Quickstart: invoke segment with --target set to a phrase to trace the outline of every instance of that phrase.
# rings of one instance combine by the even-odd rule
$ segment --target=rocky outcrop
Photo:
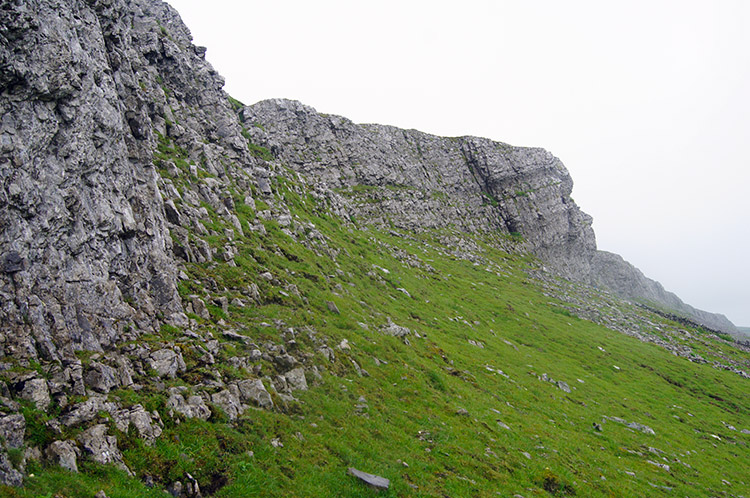
[[[361,222],[414,230],[452,228],[475,233],[498,232],[517,239],[519,248],[533,251],[558,264],[561,269],[574,273],[587,264],[587,256],[596,248],[590,217],[581,211],[570,197],[573,184],[571,177],[560,161],[544,149],[516,147],[477,137],[446,138],[388,126],[355,124],[345,118],[320,114],[313,109],[298,102],[274,98],[243,109],[241,115],[254,142],[271,150],[278,160],[310,178],[321,188],[339,192],[345,202],[344,211]]]
[[[356,343],[338,337],[336,353],[312,327],[313,318],[299,331],[276,318],[271,325],[252,312],[237,320],[241,309],[259,304],[294,302],[315,317],[315,305],[293,281],[294,273],[341,298],[341,304],[326,300],[322,311],[350,321],[343,297],[348,290],[335,280],[348,274],[337,266],[336,276],[266,267],[268,254],[305,264],[274,237],[281,233],[324,258],[342,254],[314,224],[290,210],[292,192],[314,200],[315,210],[361,222],[412,230],[443,230],[452,256],[471,259],[481,250],[478,242],[459,233],[483,234],[508,250],[532,251],[564,275],[615,290],[631,299],[655,302],[678,311],[683,303],[616,256],[597,252],[590,218],[571,200],[572,179],[558,159],[542,149],[521,148],[476,137],[446,138],[381,125],[357,125],[344,118],[323,115],[297,102],[275,100],[244,107],[221,91],[223,80],[210,66],[173,9],[159,0],[13,0],[0,4],[0,370],[0,484],[21,485],[27,456],[77,472],[79,462],[114,464],[129,473],[122,454],[135,436],[156,447],[165,430],[188,419],[244,423],[251,408],[292,412],[322,378],[315,357],[324,359],[332,374],[347,372],[370,376],[352,356]],[[388,318],[380,332],[408,341],[427,337]],[[168,485],[174,495],[200,496],[198,482],[189,475]],[[437,273],[432,266],[396,247],[387,247],[401,261]],[[392,289],[406,300],[417,294],[399,285]],[[375,267],[368,275],[380,283],[387,269]],[[367,416],[368,402],[361,396],[355,414]],[[569,394],[570,385],[544,377]],[[483,349],[484,342],[468,338],[470,345]],[[672,351],[703,360],[689,350]],[[739,370],[729,361],[719,367]],[[284,447],[276,437],[270,445]]]
[[[591,217],[581,211],[571,198],[573,183],[569,173],[559,160],[543,149],[518,147],[477,137],[446,138],[389,126],[355,124],[346,118],[321,114],[298,102],[274,98],[245,108],[240,112],[253,141],[270,149],[278,160],[312,179],[320,189],[332,189],[340,194],[340,211],[359,222],[417,230],[455,228],[466,232],[506,234],[514,249],[533,252],[561,274],[572,279],[606,288],[627,299],[655,304],[675,311],[716,330],[736,333],[734,326],[726,317],[698,310],[686,304],[618,256],[597,250]]]
[[[593,255],[589,280],[592,285],[613,291],[620,296],[630,300],[669,310],[678,315],[686,317],[699,324],[714,330],[731,334],[739,337],[740,333],[731,321],[721,314],[712,313],[697,309],[685,303],[676,295],[665,290],[659,282],[649,279],[638,269],[626,261],[619,255],[603,251],[597,251]]]
[[[183,311],[176,289],[177,269],[169,226],[178,220],[163,202],[175,197],[156,169],[174,166],[154,158],[159,143],[178,143],[187,168],[191,162],[211,176],[227,175],[221,161],[252,167],[255,163],[222,87],[223,80],[204,59],[205,49],[192,45],[190,34],[173,9],[161,1],[135,0],[53,2],[46,0],[4,3],[0,9],[0,301],[0,355],[51,360],[71,357],[74,350],[107,350],[119,342],[159,328],[161,321]]]

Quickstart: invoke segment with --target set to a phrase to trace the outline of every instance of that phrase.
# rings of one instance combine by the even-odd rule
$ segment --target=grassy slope
[[[191,279],[180,286],[184,295],[203,290],[191,280],[216,281],[214,296],[238,297],[249,282],[257,281],[265,298],[263,305],[228,310],[211,306],[212,320],[201,320],[201,327],[213,329],[220,318],[261,345],[266,339],[281,342],[279,328],[262,325],[280,320],[297,331],[298,348],[311,354],[307,364],[326,365],[322,380],[305,392],[294,392],[300,402],[284,405],[277,397],[277,411],[248,410],[234,425],[218,414],[209,423],[193,420],[177,424],[161,411],[167,428],[152,448],[123,433],[118,438],[127,465],[139,474],[149,473],[164,484],[192,473],[205,491],[215,491],[218,496],[514,496],[707,496],[748,494],[749,435],[728,429],[725,424],[750,429],[748,381],[736,375],[675,357],[664,350],[577,318],[555,305],[522,270],[535,262],[497,250],[481,241],[483,262],[476,264],[456,258],[437,242],[439,234],[398,236],[371,229],[346,226],[316,210],[317,201],[294,193],[294,185],[283,182],[277,186],[295,215],[312,222],[328,239],[328,246],[340,251],[335,261],[289,238],[274,221],[265,221],[266,236],[244,230],[236,269],[225,264],[187,265]],[[6,496],[90,496],[101,488],[110,496],[165,496],[120,472],[81,461],[81,475],[32,464],[25,489],[0,488]],[[349,465],[391,479],[391,490],[378,494],[345,474]],[[119,392],[124,404],[143,403],[150,409],[163,407],[164,394],[148,388],[140,393]],[[606,415],[651,426],[656,435],[648,435],[608,420],[600,433],[592,428]],[[264,269],[297,287],[308,302],[267,282],[255,278]],[[185,348],[188,372],[170,384],[188,384],[206,373]],[[379,332],[389,319],[420,334],[407,336],[409,343]],[[311,330],[335,349],[336,360],[329,364],[314,347]],[[242,343],[226,343],[217,361],[245,353]],[[256,213],[238,202],[237,213],[246,228]],[[569,394],[538,378],[544,373],[574,389]],[[219,368],[225,380],[249,375],[225,365]],[[179,340],[179,331],[164,330],[165,336],[145,340]],[[207,225],[222,234],[223,222],[216,217]],[[367,370],[370,376],[360,377],[351,360]],[[330,312],[325,302],[334,301],[342,314]],[[342,339],[348,340],[352,350],[334,348]],[[261,362],[265,375],[274,373],[272,364]],[[227,241],[218,236],[211,241],[218,246]],[[277,448],[270,443],[276,437],[284,444]]]

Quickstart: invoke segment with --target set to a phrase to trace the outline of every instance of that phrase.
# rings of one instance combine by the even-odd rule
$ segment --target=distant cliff
[[[241,114],[253,142],[269,148],[280,161],[342,195],[350,215],[363,222],[386,226],[390,224],[410,230],[452,228],[470,232],[500,232],[516,241],[516,249],[531,251],[565,276],[613,291],[625,298],[671,309],[713,329],[736,334],[737,330],[725,316],[694,309],[618,256],[597,250],[591,217],[580,210],[571,197],[573,182],[567,170],[559,159],[543,149],[518,147],[478,137],[440,137],[416,131],[374,124],[355,124],[343,117],[320,114],[310,107],[294,101],[273,99],[244,108]]]

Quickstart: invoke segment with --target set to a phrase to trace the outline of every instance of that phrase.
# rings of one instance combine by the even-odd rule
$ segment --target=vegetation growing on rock
[[[540,158],[553,179],[532,168],[531,180],[508,177],[508,195],[458,196],[435,178],[436,189],[406,176],[380,182],[383,171],[359,156],[347,160],[355,175],[324,185],[320,171],[337,176],[330,160],[355,149],[333,146],[327,151],[274,135],[286,121],[269,121],[221,92],[221,84],[173,10],[159,1],[114,1],[71,7],[40,1],[33,16],[9,16],[22,7],[10,4],[0,12],[11,36],[0,48],[3,121],[0,293],[0,493],[9,496],[164,496],[165,489],[176,496],[672,496],[741,496],[750,486],[746,473],[750,435],[750,403],[746,397],[750,352],[745,345],[660,309],[633,303],[569,277],[548,259],[586,243],[586,219],[574,205],[565,208],[574,221],[572,246],[553,247],[563,230],[537,234],[527,220],[558,208],[549,191],[567,200],[569,176],[550,155],[477,139],[442,139],[387,127],[368,127],[385,150],[399,136],[420,158],[433,157],[435,144],[466,156],[480,178],[484,145],[505,157]],[[420,202],[457,216],[409,225],[396,208]],[[355,125],[282,100],[274,104],[339,132]],[[387,491],[375,491],[346,472],[350,467],[389,480]],[[507,201],[524,213],[515,224],[503,207]],[[317,125],[292,130],[301,136],[319,129]],[[529,252],[546,240],[548,251]]]

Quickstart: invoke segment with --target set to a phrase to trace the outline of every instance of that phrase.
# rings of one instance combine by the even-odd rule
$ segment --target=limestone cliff
[[[518,239],[519,249],[533,251],[570,275],[578,274],[587,265],[595,243],[590,217],[581,211],[570,197],[573,183],[569,173],[558,159],[544,149],[516,147],[478,137],[447,138],[383,125],[358,125],[345,118],[320,114],[297,102],[278,99],[261,102],[244,109],[242,115],[253,141],[269,148],[281,162],[348,198],[350,214],[366,223],[390,224],[407,229],[455,228],[469,232],[499,232]]]
[[[174,10],[163,2],[143,0],[71,1],[34,0],[4,2],[0,9],[0,258],[0,355],[58,360],[79,349],[100,350],[159,327],[160,319],[183,311],[176,289],[177,268],[162,197],[171,197],[154,164],[154,152],[160,137],[180,138],[189,156],[199,160],[205,170],[224,173],[224,168],[215,166],[221,158],[254,165],[222,87],[224,82],[203,58],[205,50],[192,45],[189,33]]]
[[[558,276],[614,290],[627,298],[659,304],[717,328],[731,329],[728,320],[690,308],[616,255],[597,252],[590,218],[571,200],[572,179],[560,161],[542,149],[516,147],[476,137],[444,138],[388,126],[355,124],[344,118],[323,115],[295,101],[272,100],[245,107],[222,92],[223,80],[206,61],[175,11],[160,0],[9,0],[0,4],[0,486],[22,484],[27,460],[43,461],[76,472],[78,458],[137,472],[146,485],[163,487],[176,497],[210,496],[249,465],[231,469],[253,439],[236,438],[256,421],[245,415],[240,433],[225,432],[250,406],[290,415],[282,425],[260,416],[255,429],[275,449],[284,448],[276,428],[306,419],[294,392],[311,389],[326,376],[368,377],[367,368],[402,369],[395,377],[421,383],[402,353],[381,361],[371,337],[383,333],[407,347],[420,340],[415,363],[436,361],[428,369],[476,389],[478,376],[459,370],[461,347],[440,346],[441,322],[457,324],[464,347],[484,349],[484,341],[519,352],[516,378],[528,377],[526,354],[483,322],[512,324],[522,338],[542,325],[531,314],[538,311],[561,319],[559,330],[567,330],[570,313],[660,345],[692,361],[708,362],[681,342],[687,331],[669,326],[679,345],[654,334],[653,314],[609,296]],[[432,284],[439,299],[449,276],[435,260],[481,273],[492,287],[464,280],[450,290],[450,305],[435,312],[436,300],[416,298]],[[191,425],[217,444],[212,470],[203,458],[182,458],[189,451],[176,435],[189,419],[212,420],[206,425]],[[471,321],[451,305],[484,287],[468,311],[504,307],[504,312]],[[407,251],[413,241],[407,231],[438,231],[418,243],[435,244],[427,254]],[[712,366],[747,377],[745,364],[722,354]],[[566,286],[576,298],[563,307],[545,302],[549,292]],[[517,268],[531,259],[507,251],[533,252],[550,271]],[[379,258],[404,272],[415,289],[413,296]],[[514,306],[503,298],[528,286],[540,300],[534,305],[522,291]],[[388,233],[359,230],[357,224],[401,227]],[[305,438],[295,428],[284,441],[318,444]],[[157,451],[132,457],[162,437]],[[370,416],[361,395],[354,414]],[[433,407],[445,402],[441,380],[440,398],[424,398]],[[506,378],[510,376],[485,364],[480,369]],[[495,255],[479,268],[482,250]],[[467,242],[459,255],[449,244]],[[483,397],[492,390],[483,388],[470,396]],[[420,332],[399,324],[410,319]],[[376,380],[373,392],[384,393]]]
[[[580,210],[571,197],[573,182],[567,170],[559,160],[543,149],[517,147],[483,138],[471,137],[448,138],[382,125],[358,125],[343,117],[320,114],[311,108],[294,101],[274,99],[243,108],[242,115],[254,142],[269,147],[280,161],[344,195],[349,214],[366,223],[390,224],[407,229],[457,228],[469,232],[499,232],[518,239],[517,249],[531,251],[564,276],[613,291],[624,298],[670,309],[714,329],[734,334],[738,331],[725,316],[694,309],[618,256],[597,250],[591,217]]]
[[[229,188],[252,200],[251,190],[271,194],[271,165],[258,158],[246,140],[271,150],[270,162],[292,167],[337,201],[358,221],[414,229],[447,229],[504,234],[509,246],[535,253],[563,275],[610,288],[631,299],[647,299],[684,311],[703,323],[730,330],[729,321],[691,309],[621,260],[597,253],[591,219],[571,200],[572,179],[559,160],[543,149],[521,148],[477,137],[446,138],[381,125],[357,125],[344,118],[323,115],[299,103],[282,100],[265,101],[240,111],[241,124],[222,88],[223,80],[204,59],[205,50],[192,44],[189,32],[169,5],[155,0],[60,1],[5,2],[0,9],[0,186],[0,346],[4,355],[59,360],[80,349],[101,350],[159,328],[162,323],[184,321],[183,305],[176,291],[179,260],[209,261],[215,254],[205,241],[190,236],[188,228],[202,231],[203,202],[239,229]],[[184,173],[194,180],[181,186],[176,177]],[[180,157],[169,161],[165,149]]]

